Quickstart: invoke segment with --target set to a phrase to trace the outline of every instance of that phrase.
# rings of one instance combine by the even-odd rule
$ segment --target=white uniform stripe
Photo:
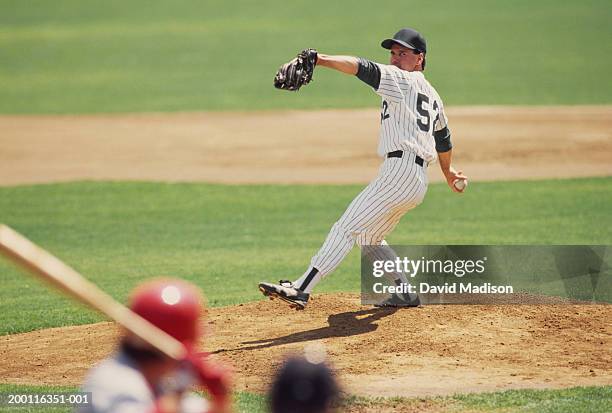
[[[401,164],[385,162],[381,168],[378,178],[359,194],[357,198],[353,202],[344,215],[350,218],[354,213],[362,208],[364,202],[366,202],[369,194],[378,192],[384,183],[383,179],[379,178],[382,176],[392,176],[397,172],[394,170],[401,168]],[[389,169],[391,165],[391,171]]]
[[[401,218],[408,210],[400,209],[390,216],[387,221],[382,221],[380,227],[373,230],[371,236],[371,242],[367,245],[378,245],[384,240],[385,236],[391,232],[399,222]]]
[[[380,207],[386,203],[388,197],[396,196],[398,197],[402,195],[397,193],[397,188],[391,185],[385,187],[383,191],[377,192],[366,192],[365,195],[369,201],[371,198],[373,201],[367,210],[363,211],[361,216],[356,216],[344,226],[347,228],[352,229],[355,221],[361,226],[366,227],[370,215],[374,215],[380,213],[381,209]],[[401,162],[397,162],[400,168],[392,177],[391,181],[395,180],[399,176],[403,175],[405,167]],[[393,160],[397,160],[394,157]]]
[[[386,193],[379,201],[372,204],[370,210],[361,220],[363,227],[367,228],[369,222],[374,218],[382,213],[385,213],[388,209],[389,206],[394,205],[402,198],[410,199],[405,197],[405,196],[399,188],[393,188],[393,190]],[[403,177],[407,166],[404,162],[404,167],[401,176]],[[409,173],[407,179],[411,178],[412,173]],[[414,162],[411,166],[418,166]],[[412,170],[413,168],[409,169]]]
[[[400,167],[391,176],[384,190],[376,193],[367,193],[368,198],[372,200],[367,210],[362,212],[362,215],[353,217],[353,220],[348,222],[346,225],[347,228],[352,229],[356,220],[359,224],[357,229],[366,228],[371,217],[385,211],[388,204],[393,204],[403,196],[402,191],[398,191],[398,187],[394,184],[398,181],[404,178],[410,179],[410,176],[406,176],[406,172],[407,170],[411,171],[415,164],[409,165],[405,162],[401,162],[399,159],[393,158],[387,161],[395,164]]]

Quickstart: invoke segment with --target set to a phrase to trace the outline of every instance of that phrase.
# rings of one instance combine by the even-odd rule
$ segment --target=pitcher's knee
[[[353,233],[347,228],[339,221],[333,225],[331,232],[340,236],[343,238],[355,238],[356,234]]]
[[[357,244],[361,247],[363,246],[374,245],[381,245],[384,240],[384,237],[379,236],[375,234],[367,233],[363,232],[365,233],[358,234],[355,239]]]

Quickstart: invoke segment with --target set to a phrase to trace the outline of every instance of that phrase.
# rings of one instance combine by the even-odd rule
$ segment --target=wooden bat
[[[99,311],[147,343],[168,356],[176,360],[182,360],[186,354],[183,344],[135,313],[114,299],[56,257],[49,253],[6,225],[0,224],[0,251],[7,257],[19,266],[50,283],[77,300]]]

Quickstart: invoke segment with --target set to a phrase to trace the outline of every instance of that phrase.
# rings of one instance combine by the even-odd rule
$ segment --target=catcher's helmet
[[[159,279],[144,283],[136,288],[132,293],[130,301],[130,309],[187,346],[195,345],[201,334],[200,318],[204,313],[203,298],[199,290],[195,285],[179,279]]]

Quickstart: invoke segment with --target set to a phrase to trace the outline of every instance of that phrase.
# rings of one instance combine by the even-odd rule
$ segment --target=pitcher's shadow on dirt
[[[396,308],[375,308],[371,309],[333,314],[328,317],[328,326],[306,331],[302,331],[279,337],[273,338],[241,342],[244,346],[232,349],[219,349],[211,353],[218,353],[238,351],[262,349],[280,345],[337,337],[345,337],[357,335],[375,331],[378,327],[374,322],[392,314],[399,310]]]

